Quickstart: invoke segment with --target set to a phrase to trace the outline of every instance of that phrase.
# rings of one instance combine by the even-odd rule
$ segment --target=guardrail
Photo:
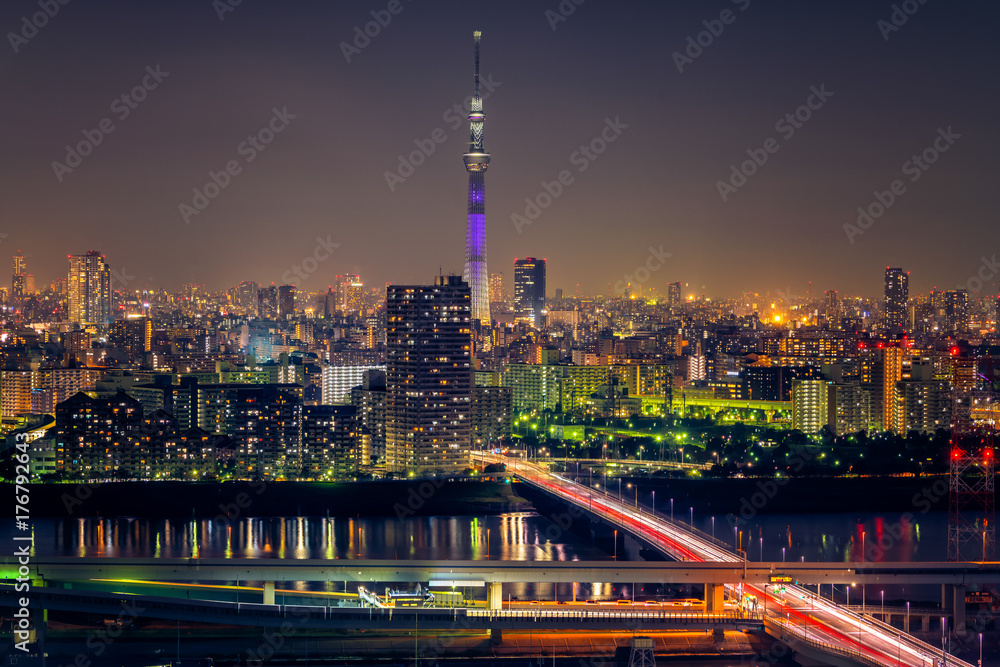
[[[853,605],[850,607],[838,605],[838,609],[862,623],[873,625],[891,634],[895,634],[905,643],[914,648],[927,652],[932,656],[941,653],[941,649],[919,639],[869,614],[875,613],[881,613],[880,607],[875,607],[868,605],[863,607],[866,613],[862,614],[857,613],[862,606]],[[954,667],[975,667],[950,655],[947,661]],[[835,604],[804,588],[798,589],[814,600],[818,600],[828,604]],[[907,608],[903,607],[901,612],[892,613],[905,613]],[[888,607],[885,613],[890,613]]]
[[[953,616],[953,611],[951,610],[937,608],[913,607],[909,609],[905,607],[891,606],[882,607],[879,605],[839,605],[840,608],[859,614],[866,615],[872,614],[901,615],[925,616],[949,617]]]
[[[65,606],[105,610],[110,614],[120,613],[122,598],[132,600],[143,612],[153,616],[165,614],[172,618],[180,613],[217,616],[222,623],[229,619],[280,620],[290,616],[300,620],[364,622],[397,622],[415,620],[420,623],[445,622],[451,624],[463,619],[474,620],[478,623],[528,621],[532,622],[553,621],[572,622],[576,624],[619,622],[645,623],[655,625],[726,625],[744,627],[759,627],[763,622],[762,614],[746,612],[690,613],[655,610],[625,610],[603,609],[588,610],[528,609],[502,610],[456,608],[394,608],[330,607],[314,605],[287,605],[246,602],[237,603],[206,600],[184,600],[147,596],[125,596],[102,592],[58,589],[34,589],[31,594],[32,607],[51,608],[53,603]],[[0,584],[0,606],[17,606],[14,585]]]
[[[778,640],[794,648],[796,643],[805,644],[822,653],[828,653],[854,660],[871,667],[886,667],[887,662],[878,660],[854,650],[818,641],[795,633],[794,629],[788,626],[782,621],[766,618],[764,622],[765,629]]]
[[[877,661],[854,650],[813,640],[806,637],[793,635],[797,641],[809,642],[817,648],[827,652],[852,658],[875,667],[884,667],[886,663]],[[727,553],[731,553],[728,546],[716,539],[690,526],[666,519],[650,512],[650,518],[672,527],[692,534],[707,542],[725,549]],[[895,633],[902,643],[904,634],[892,626],[871,617],[859,615],[848,610],[844,612],[862,624],[869,624],[885,632]],[[906,643],[911,649],[927,652],[929,657],[941,652],[932,646],[906,634]],[[795,590],[802,593],[803,597],[821,601],[825,604],[834,604],[802,587],[795,586]],[[625,508],[629,507],[605,491],[598,494],[613,507],[616,503]],[[948,655],[948,662],[955,667],[974,667],[966,663]],[[576,487],[587,488],[588,493],[593,494],[593,489],[583,486],[564,477],[559,478]],[[764,619],[765,625],[769,622],[776,628],[781,628],[783,624],[779,621]],[[587,505],[567,496],[567,501],[586,508]],[[672,553],[668,546],[662,546],[667,552]],[[545,475],[552,476],[546,470]],[[734,554],[734,559],[739,557]]]
[[[903,633],[898,629],[876,618],[854,614],[856,616],[881,628],[886,631],[894,632],[903,637],[910,646],[919,647],[921,650],[929,652],[930,656],[940,655],[942,650],[907,633]],[[949,654],[948,657],[948,665],[952,667],[975,667],[969,663],[960,660]]]
[[[763,621],[763,615],[759,613],[741,612],[687,613],[656,611],[568,610],[509,610],[469,609],[466,615],[470,617],[485,617],[497,619],[523,620],[536,619],[574,619],[583,621],[594,620],[640,620],[686,624],[706,624],[722,622],[736,624],[760,625]]]

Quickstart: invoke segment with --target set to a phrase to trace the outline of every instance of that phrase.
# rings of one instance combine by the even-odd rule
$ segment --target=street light
[[[714,540],[715,528],[715,518],[713,515],[711,518],[712,533],[712,537]]]
[[[693,528],[693,507],[694,506],[690,507],[690,520],[689,522],[691,527]]]
[[[942,646],[942,663],[945,664],[947,660],[945,648],[946,646],[946,618],[941,616],[942,640],[941,638]]]
[[[782,561],[784,564],[785,560],[785,557],[786,547],[782,547]]]
[[[673,510],[674,500],[672,497],[670,500],[670,517],[671,523],[673,520]]]
[[[881,619],[884,623],[885,619],[884,610],[884,590],[882,590],[881,593],[881,611],[882,619]]]

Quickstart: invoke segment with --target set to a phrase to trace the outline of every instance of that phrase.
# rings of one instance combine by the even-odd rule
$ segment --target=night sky
[[[22,18],[40,11],[38,0],[6,0],[0,11],[4,112],[0,209],[3,267],[20,248],[39,286],[67,273],[66,255],[99,248],[132,289],[194,283],[221,290],[242,280],[275,283],[317,250],[317,237],[340,246],[298,285],[303,290],[323,290],[336,273],[357,272],[368,285],[426,282],[439,271],[461,273],[464,253],[467,123],[448,111],[473,92],[472,31],[482,29],[482,73],[496,86],[485,99],[487,148],[493,156],[487,179],[488,268],[511,280],[514,257],[547,257],[549,293],[604,293],[650,258],[651,249],[671,255],[643,286],[661,289],[672,280],[690,284],[684,292],[731,297],[749,290],[805,294],[808,289],[879,295],[887,264],[911,271],[911,293],[964,286],[1000,248],[997,220],[998,4],[987,1],[908,0],[906,22],[891,32],[892,1],[776,2],[745,0],[630,2],[563,0],[564,17],[558,0],[464,2],[400,0],[401,12],[388,13],[390,2],[245,0],[223,12],[234,0],[163,0],[147,2],[70,1],[25,41]],[[241,171],[188,223],[179,209],[232,160]],[[565,169],[573,180],[520,234],[512,221]],[[72,172],[52,166],[104,120],[115,126]],[[440,129],[434,152],[402,182],[387,183],[386,173]],[[896,201],[860,235],[844,229],[898,179]],[[719,186],[751,150],[768,161],[723,201]],[[262,151],[241,144],[271,122],[276,108],[294,116]],[[813,87],[831,92],[798,128],[776,124],[809,100]],[[903,166],[950,129],[952,137],[927,171]],[[373,21],[372,10],[392,18],[360,52],[354,51],[355,29]],[[576,151],[601,136],[607,118],[625,125],[593,160]],[[698,55],[678,68],[677,57],[706,26],[722,29]],[[115,101],[145,80],[151,89],[134,109]],[[983,289],[997,292],[994,274]],[[349,63],[341,43],[353,44]],[[714,23],[726,9],[729,24]]]

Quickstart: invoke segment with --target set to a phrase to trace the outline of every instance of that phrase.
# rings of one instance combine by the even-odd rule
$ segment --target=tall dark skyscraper
[[[24,297],[26,284],[26,270],[25,257],[19,252],[13,256],[12,286],[11,295],[11,304],[20,309]]]
[[[907,319],[908,289],[909,274],[900,268],[887,267],[885,274],[884,294],[885,298],[885,328],[895,331],[901,331],[906,327]]]
[[[281,285],[278,291],[278,315],[279,319],[286,320],[290,316],[294,315],[295,311],[295,307],[296,287],[292,285]]]
[[[546,264],[546,259],[525,258],[515,260],[514,271],[514,312],[516,321],[527,322],[540,329],[545,326]]]
[[[672,309],[679,307],[681,303],[681,282],[675,282],[673,283],[669,283],[667,287],[667,306]]]
[[[485,118],[480,90],[480,74],[479,70],[481,33],[477,30],[474,34],[475,52],[475,89],[468,117],[470,124],[470,137],[469,150],[463,157],[469,177],[466,252],[463,279],[471,288],[471,317],[486,326],[491,323],[486,248],[485,206],[485,174],[490,162],[490,155],[484,149],[484,124]]]
[[[471,298],[469,286],[457,276],[439,276],[431,286],[408,286],[390,285],[387,290],[387,355],[386,456],[388,471],[392,473],[424,475],[430,473],[459,471],[467,467],[471,437],[472,353]]]
[[[945,316],[943,324],[945,332],[952,333],[962,333],[967,331],[969,322],[969,305],[968,290],[958,290],[948,291],[944,293]]]

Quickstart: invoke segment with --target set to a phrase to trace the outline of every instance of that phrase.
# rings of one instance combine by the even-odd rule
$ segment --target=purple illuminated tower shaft
[[[483,326],[491,323],[486,252],[485,201],[485,173],[491,159],[484,147],[484,124],[485,118],[479,84],[479,58],[481,33],[477,30],[474,34],[475,52],[475,91],[469,112],[470,132],[469,150],[463,157],[469,177],[466,253],[463,279],[470,285],[471,297],[471,315],[473,320],[479,320]]]

